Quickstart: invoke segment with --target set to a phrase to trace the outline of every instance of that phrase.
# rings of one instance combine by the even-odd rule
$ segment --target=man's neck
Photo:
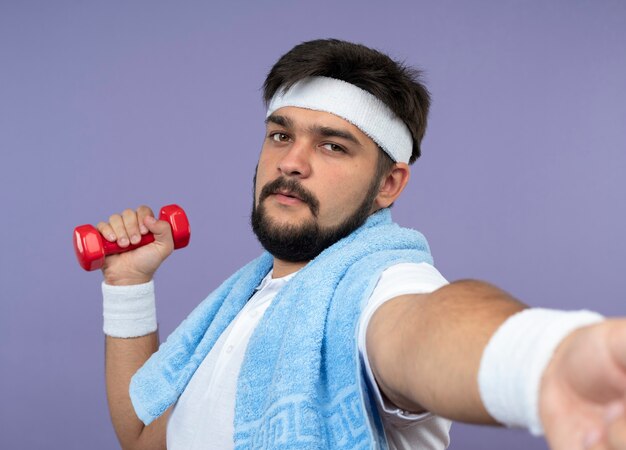
[[[307,264],[308,264],[308,261],[302,262],[290,262],[281,260],[277,258],[274,258],[272,278],[281,278],[295,272],[299,270]]]

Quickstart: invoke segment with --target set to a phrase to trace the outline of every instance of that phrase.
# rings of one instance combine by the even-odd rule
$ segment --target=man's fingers
[[[117,244],[121,247],[126,247],[130,244],[130,240],[123,221],[122,216],[116,214],[109,217],[109,223],[113,230],[113,231],[117,238]]]
[[[141,237],[138,220],[136,212],[130,209],[123,210],[122,216],[124,223],[124,225],[130,241],[132,244],[136,244],[140,241]]]
[[[610,404],[605,411],[604,417],[605,425],[603,432],[595,431],[588,434],[585,439],[584,446],[584,450],[626,450],[626,426],[625,405],[622,401]]]
[[[600,442],[590,447],[586,446],[585,445],[584,450],[609,450],[609,446],[608,448],[604,443]]]
[[[116,242],[121,247],[126,247],[130,244],[137,244],[141,239],[141,235],[146,235],[149,231],[144,222],[145,217],[154,217],[153,211],[149,207],[142,205],[135,211],[128,209],[124,210],[121,214],[115,214],[109,217],[108,223],[104,222],[100,222],[96,227],[99,232],[110,242]]]
[[[609,406],[606,415],[606,419],[608,423],[607,436],[608,448],[612,450],[626,450],[626,417],[624,414],[624,402],[616,402]]]
[[[104,238],[111,242],[115,242],[117,239],[117,237],[114,232],[112,227],[107,223],[103,222],[99,222],[96,226],[96,228]]]
[[[140,233],[143,235],[147,234],[149,231],[144,222],[145,217],[154,217],[154,213],[153,213],[152,209],[145,205],[141,205],[137,210],[138,221]]]

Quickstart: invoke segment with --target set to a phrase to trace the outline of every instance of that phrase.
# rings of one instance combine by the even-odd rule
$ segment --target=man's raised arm
[[[126,210],[120,215],[111,216],[108,223],[99,223],[97,229],[106,239],[123,247],[139,242],[140,236],[150,232],[155,236],[154,242],[139,248],[120,254],[107,256],[102,269],[104,276],[103,290],[104,300],[104,330],[106,335],[105,368],[107,395],[111,417],[119,441],[123,449],[141,450],[166,449],[165,431],[169,411],[146,427],[134,412],[129,393],[130,378],[159,347],[154,299],[153,274],[174,249],[170,226],[166,221],[156,221],[149,207],[142,206],[136,211]]]

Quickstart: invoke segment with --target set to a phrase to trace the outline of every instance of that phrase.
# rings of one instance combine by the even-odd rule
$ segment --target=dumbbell
[[[155,240],[153,233],[148,233],[142,236],[140,242],[122,248],[115,242],[108,242],[92,225],[86,224],[85,225],[77,226],[74,230],[73,242],[76,256],[81,267],[88,271],[96,270],[102,267],[106,256],[126,252],[148,244]],[[179,205],[172,204],[163,207],[160,211],[159,219],[166,221],[171,225],[174,247],[176,249],[182,248],[188,245],[190,238],[190,226],[186,215],[183,209]]]

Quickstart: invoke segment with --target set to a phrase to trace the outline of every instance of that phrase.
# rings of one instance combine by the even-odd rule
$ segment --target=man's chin
[[[304,233],[310,232],[315,226],[313,220],[281,218],[278,219],[273,217],[265,217],[265,226],[268,233],[277,236],[282,236],[286,235],[291,236],[298,236]]]
[[[266,220],[267,220],[280,226],[297,227],[313,223],[313,218],[311,212],[306,206],[294,208],[285,208],[278,206],[268,205],[264,205],[264,213]]]

